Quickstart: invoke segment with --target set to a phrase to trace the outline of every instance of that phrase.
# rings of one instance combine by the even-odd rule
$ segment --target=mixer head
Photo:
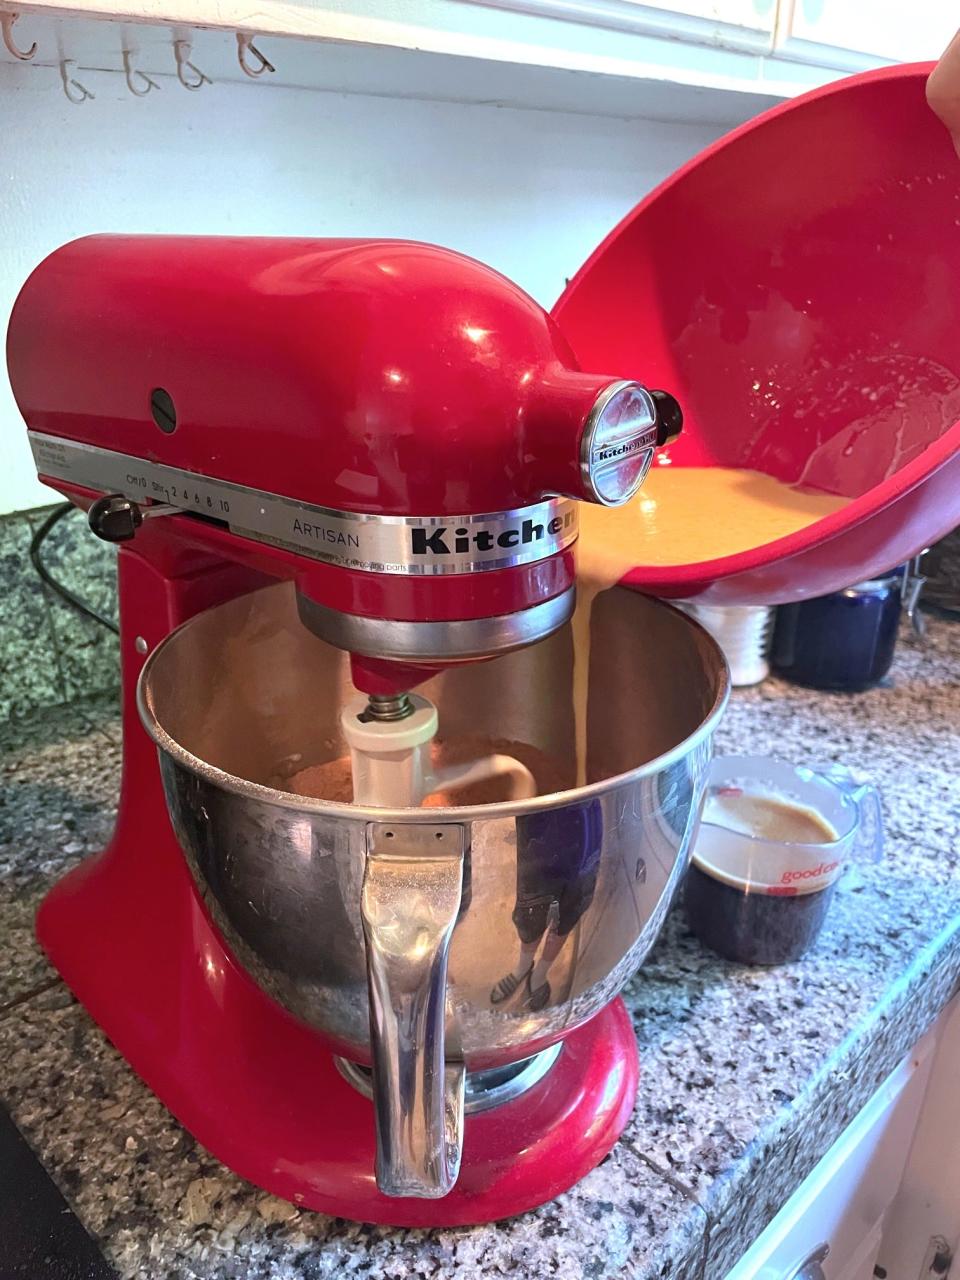
[[[97,236],[73,242],[52,255],[32,274],[15,304],[8,337],[9,370],[41,476],[87,508],[100,536],[128,541],[164,571],[218,556],[297,583],[301,618],[318,636],[355,654],[354,675],[361,689],[386,695],[415,683],[439,666],[496,654],[540,639],[563,625],[572,611],[578,500],[618,506],[639,488],[657,447],[679,428],[679,410],[672,398],[606,374],[581,372],[554,323],[532,299],[495,271],[451,251],[412,242],[181,237]]]

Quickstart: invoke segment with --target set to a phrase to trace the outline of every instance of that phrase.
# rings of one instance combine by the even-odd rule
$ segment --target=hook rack
[[[212,84],[211,80],[190,60],[191,42],[186,39],[175,39],[173,43],[178,79],[184,88],[192,91],[200,89],[204,84]],[[186,76],[188,71],[193,73],[195,79],[191,80]]]
[[[38,47],[35,40],[27,50],[19,48],[13,33],[13,28],[19,17],[19,12],[0,12],[0,33],[2,33],[2,42],[9,53],[15,58],[22,61],[28,61],[34,58]]]
[[[122,58],[125,77],[128,89],[133,96],[142,98],[155,89],[161,88],[150,76],[132,65],[133,51],[125,47],[122,51]]]
[[[75,59],[61,59],[59,63],[59,71],[64,93],[68,100],[75,105],[79,105],[89,99],[94,99],[95,95],[79,82],[68,74],[67,67],[75,64]]]
[[[275,73],[275,67],[253,43],[253,38],[250,34],[237,32],[238,59],[240,67],[246,75],[252,78],[257,78],[266,72]],[[248,60],[248,56],[252,56],[255,60],[255,64],[251,65]]]

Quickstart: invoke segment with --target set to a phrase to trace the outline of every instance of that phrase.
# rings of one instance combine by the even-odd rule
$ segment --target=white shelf
[[[112,8],[103,0],[74,0],[67,6],[38,0],[22,6],[16,33],[21,46],[37,40],[39,52],[32,63],[11,64],[49,75],[61,56],[75,60],[74,73],[122,75],[121,50],[135,49],[136,66],[155,77],[173,76],[173,38],[193,39],[193,59],[214,82],[245,80],[236,59],[236,32],[251,33],[278,70],[258,82],[319,90],[478,103],[592,115],[733,125],[776,102],[880,60],[853,54],[826,67],[771,54],[775,33],[736,21],[720,21],[695,13],[677,13],[627,0],[399,0],[265,0],[257,7],[234,0],[125,0]],[[740,0],[723,0],[735,15],[744,8]],[[706,8],[699,0],[677,0],[689,9]]]

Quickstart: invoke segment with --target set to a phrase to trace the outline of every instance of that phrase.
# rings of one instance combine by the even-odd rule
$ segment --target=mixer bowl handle
[[[377,1141],[376,1182],[383,1195],[439,1199],[452,1189],[459,1171],[463,1125],[465,1076],[464,1065],[445,1061],[445,1007],[448,949],[461,903],[465,831],[460,824],[368,823],[366,834],[366,859],[361,899],[361,913],[366,946]]]

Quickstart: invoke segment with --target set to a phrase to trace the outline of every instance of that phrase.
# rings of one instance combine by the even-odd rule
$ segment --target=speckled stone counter
[[[76,1211],[123,1277],[169,1278],[402,1277],[554,1276],[566,1280],[722,1277],[955,991],[960,977],[960,800],[954,774],[960,755],[960,625],[933,621],[924,647],[905,632],[888,686],[855,698],[816,694],[773,681],[735,696],[716,743],[720,751],[771,752],[808,763],[842,761],[869,775],[882,790],[887,826],[886,858],[844,877],[816,951],[797,964],[769,971],[736,968],[706,953],[674,912],[655,951],[624,993],[635,1023],[643,1069],[637,1109],[622,1141],[599,1169],[553,1204],[505,1224],[447,1231],[403,1231],[359,1226],[299,1210],[244,1183],[203,1151],[139,1082],[48,967],[31,936],[32,913],[47,884],[104,842],[110,828],[120,757],[117,711],[110,699],[91,699],[10,722],[0,730],[0,939],[0,1089],[15,1119]]]
[[[118,681],[119,648],[116,636],[92,619],[81,614],[43,585],[29,560],[31,542],[55,507],[49,507],[0,516],[0,720],[40,707],[58,705],[97,690],[115,689]],[[115,548],[88,534],[84,512],[72,510],[52,528],[42,548],[42,561],[57,580],[107,618],[115,620],[117,605]]]

